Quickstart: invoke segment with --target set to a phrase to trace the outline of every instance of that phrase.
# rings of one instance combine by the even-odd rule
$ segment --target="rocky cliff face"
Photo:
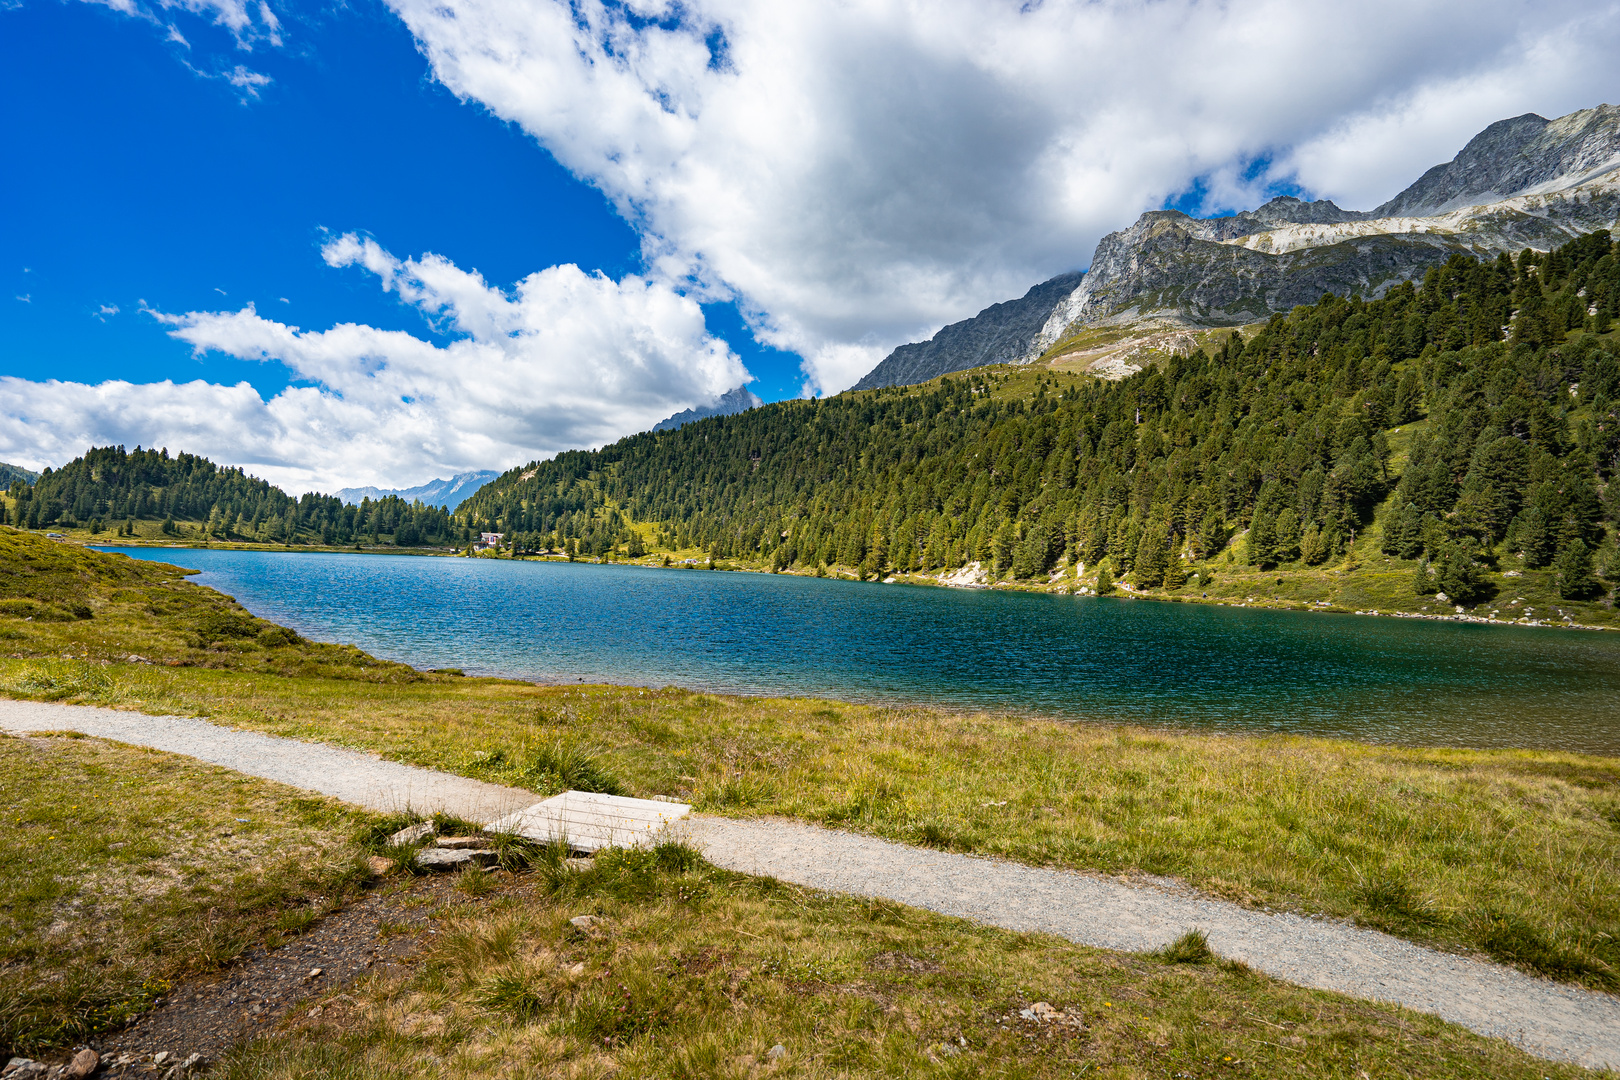
[[[1572,113],[1551,122],[1533,113],[1492,124],[1468,143],[1452,162],[1429,169],[1416,183],[1371,213],[1376,218],[1429,216],[1518,196],[1576,188],[1620,167],[1620,108],[1605,105]]]
[[[898,347],[852,389],[860,390],[922,382],[938,375],[989,364],[1020,361],[1027,355],[1057,304],[1074,293],[1083,276],[1078,273],[1064,274],[1035,286],[1022,298],[990,306],[972,318],[945,327],[929,340]]]
[[[1023,300],[994,306],[975,319],[949,326],[928,343],[902,346],[856,387],[916,381],[998,360],[1030,362],[1082,327],[1151,319],[1192,326],[1236,325],[1318,300],[1324,292],[1376,297],[1398,282],[1421,277],[1427,268],[1457,252],[1484,257],[1528,247],[1544,250],[1578,235],[1620,225],[1620,107],[1602,105],[1550,121],[1532,113],[1493,124],[1471,140],[1453,161],[1428,170],[1415,184],[1372,211],[1345,211],[1331,202],[1276,198],[1253,211],[1215,219],[1196,219],[1176,211],[1155,211],[1100,241],[1085,277],[1066,274],[1034,288]],[[1020,353],[1007,347],[986,351],[964,347],[991,332],[976,321],[1018,303],[1020,320],[1029,320],[1042,303],[1048,303],[1040,326]]]
[[[1158,317],[1198,325],[1228,325],[1261,319],[1299,304],[1314,302],[1325,292],[1376,296],[1458,252],[1482,257],[1529,247],[1543,250],[1576,236],[1620,223],[1620,107],[1604,105],[1550,121],[1532,114],[1495,123],[1473,139],[1452,162],[1435,167],[1396,197],[1370,212],[1345,211],[1330,203],[1277,198],[1254,211],[1223,218],[1199,220],[1173,211],[1149,212],[1130,228],[1103,238],[1082,285],[1056,306],[1023,360],[1032,360],[1077,327]]]

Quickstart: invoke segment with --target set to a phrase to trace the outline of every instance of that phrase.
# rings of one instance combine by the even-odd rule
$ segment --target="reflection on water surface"
[[[1404,743],[1529,747],[1620,754],[1620,634],[1460,624],[1151,602],[868,584],[797,577],[574,564],[396,556],[111,548],[203,570],[200,582],[237,597],[248,609],[314,638],[354,643],[377,655],[423,667],[449,667],[528,679],[682,685],[734,692],[913,702],[1226,730],[1280,730]]]

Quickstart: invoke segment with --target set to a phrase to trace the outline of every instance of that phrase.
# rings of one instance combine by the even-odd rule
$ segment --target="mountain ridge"
[[[948,363],[962,363],[951,371],[1016,360],[1025,355],[1056,302],[1080,284],[1081,272],[1062,274],[1032,287],[1023,297],[991,305],[972,317],[946,326],[928,340],[898,347],[851,389],[858,390],[923,381],[938,374],[941,358],[949,356]]]
[[[1282,195],[1250,211],[1201,220],[1176,210],[1147,211],[1133,225],[1105,236],[1073,289],[1057,298],[1022,352],[999,359],[1024,364],[1043,358],[1084,327],[1152,321],[1199,328],[1255,323],[1329,293],[1377,298],[1399,282],[1415,280],[1456,253],[1483,258],[1529,248],[1543,252],[1579,236],[1620,225],[1620,107],[1604,104],[1549,120],[1533,113],[1499,121],[1481,131],[1449,162],[1429,168],[1410,186],[1371,211],[1345,210],[1329,200],[1309,201]],[[923,380],[986,363],[971,349],[951,348],[944,329],[929,342],[901,346],[856,384],[856,390]],[[947,327],[956,342],[974,338],[976,320],[1005,305],[993,305],[979,315]],[[1066,273],[1034,287],[1024,298],[1061,292],[1048,287],[1075,276]]]

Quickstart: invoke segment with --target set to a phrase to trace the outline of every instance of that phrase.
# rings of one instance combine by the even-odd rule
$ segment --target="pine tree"
[[[1164,584],[1170,561],[1168,509],[1163,509],[1155,512],[1143,530],[1137,548],[1132,570],[1136,584],[1143,588],[1159,587]]]
[[[1569,600],[1583,599],[1598,591],[1599,586],[1593,573],[1593,562],[1590,550],[1581,539],[1576,538],[1563,548],[1554,564],[1558,592],[1561,598]]]
[[[1459,546],[1453,546],[1444,555],[1441,562],[1438,584],[1453,604],[1464,605],[1471,604],[1480,598],[1483,593],[1485,583],[1482,575],[1470,552]]]
[[[1415,565],[1412,586],[1414,594],[1418,596],[1425,596],[1432,595],[1438,590],[1430,574],[1428,561],[1420,558]]]

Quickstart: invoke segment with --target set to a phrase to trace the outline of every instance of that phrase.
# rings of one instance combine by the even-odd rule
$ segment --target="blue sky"
[[[373,484],[403,487],[464,470],[511,467],[573,447],[602,445],[746,382],[765,399],[842,391],[892,350],[1089,261],[1098,239],[1160,205],[1206,214],[1297,192],[1364,209],[1386,199],[1494,120],[1532,110],[1551,117],[1617,97],[1620,0],[1477,0],[1472,4],[1353,0],[1332,9],[1282,0],[932,0],[453,0],[0,0],[0,459],[39,469],[109,443],[164,445],[241,466],[295,491]]]
[[[294,48],[238,50],[230,31],[193,18],[183,25],[190,48],[165,40],[165,31],[106,8],[84,3],[29,3],[0,13],[0,145],[7,147],[0,200],[17,211],[0,217],[4,303],[0,303],[0,374],[30,378],[247,381],[269,397],[293,380],[285,366],[194,352],[139,308],[184,311],[257,304],[260,311],[308,328],[353,320],[432,336],[429,320],[379,291],[354,270],[326,267],[318,252],[326,232],[368,232],[399,253],[437,252],[504,285],[545,266],[569,262],[616,277],[643,269],[638,236],[597,190],[570,175],[530,136],[434,82],[405,25],[378,3],[360,1],[300,17],[286,29]],[[799,357],[757,345],[729,302],[707,306],[710,326],[744,356],[758,394],[772,400],[800,392]],[[230,71],[240,62],[272,79],[253,96],[191,70]]]

